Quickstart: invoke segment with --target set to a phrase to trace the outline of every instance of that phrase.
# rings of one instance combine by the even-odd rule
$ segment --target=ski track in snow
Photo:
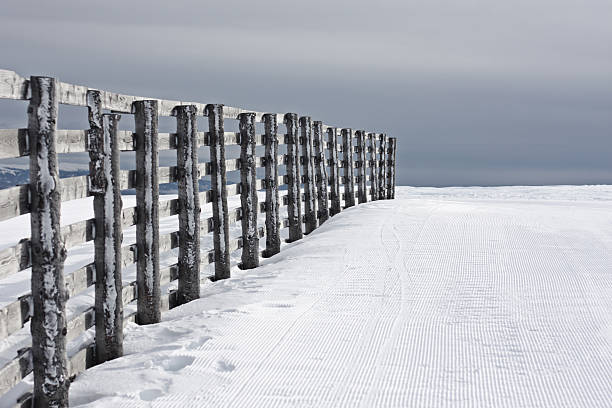
[[[398,187],[395,200],[376,201],[343,211],[302,240],[285,245],[281,253],[263,261],[260,268],[243,271],[233,268],[233,278],[202,286],[202,298],[164,313],[162,323],[148,326],[129,325],[125,333],[125,357],[97,366],[80,375],[71,386],[71,406],[94,407],[597,407],[612,407],[612,204],[609,187],[602,187],[602,198],[577,199],[576,188],[566,187],[568,199],[557,187],[477,189],[420,189]]]

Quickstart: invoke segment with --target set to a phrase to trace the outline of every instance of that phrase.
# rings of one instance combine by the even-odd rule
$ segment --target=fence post
[[[123,317],[121,256],[122,234],[122,204],[119,177],[119,147],[117,143],[117,131],[120,114],[102,114],[100,91],[88,90],[87,95],[88,114],[90,126],[88,133],[88,147],[90,159],[90,192],[94,197],[95,234],[94,240],[95,254],[95,302],[96,362],[101,363],[123,355]]]
[[[386,141],[387,139],[386,134],[379,134],[378,160],[378,195],[381,200],[386,198],[386,149],[387,151]]]
[[[278,127],[276,114],[265,114],[263,118],[265,130],[265,177],[266,199],[265,205],[266,211],[266,249],[263,253],[267,258],[280,252],[280,244],[281,246],[280,233],[279,202],[278,183]]]
[[[395,195],[395,166],[396,138],[388,138],[389,146],[388,144],[387,163],[387,199],[394,199]]]
[[[69,383],[66,350],[66,326],[65,303],[67,298],[63,273],[63,269],[66,252],[60,231],[61,197],[59,187],[59,175],[55,143],[58,106],[58,84],[54,78],[32,76],[30,79],[31,97],[28,109],[28,129],[30,149],[31,239],[32,262],[31,285],[33,304],[33,313],[31,325],[34,384],[34,407],[67,407]]]
[[[353,145],[352,141],[353,137],[353,131],[349,128],[344,128],[342,131],[343,168],[344,186],[344,194],[345,208],[347,208],[355,205],[354,173],[353,168]]]
[[[297,114],[293,113],[287,113],[284,117],[284,122],[287,129],[286,139],[287,149],[287,166],[288,200],[289,236],[288,242],[292,242],[303,238],[302,226],[301,203],[301,185],[300,170],[299,149],[298,126]]]
[[[240,167],[241,181],[241,202],[242,250],[240,269],[251,269],[259,266],[259,235],[257,227],[258,201],[256,183],[256,154],[255,150],[256,146],[255,135],[255,113],[250,112],[239,114],[239,122],[241,153],[240,157],[241,163]]]
[[[368,133],[368,137],[370,157],[369,163],[370,167],[370,196],[372,201],[378,200],[378,169],[376,157],[377,157],[376,146],[376,133]]]
[[[338,153],[337,128],[327,128],[328,139],[327,146],[330,153],[330,159],[329,163],[330,171],[330,175],[329,182],[331,186],[330,193],[331,204],[330,207],[330,215],[333,216],[341,212],[342,208],[341,203],[340,180],[340,163],[338,157]]]
[[[326,221],[329,217],[328,186],[327,188],[328,183],[325,156],[325,146],[323,140],[323,136],[322,121],[314,121],[313,132],[314,157],[316,173],[315,177],[317,185],[318,211],[317,215],[320,224]]]
[[[302,148],[301,161],[303,165],[304,171],[303,181],[304,185],[304,193],[305,203],[304,207],[305,217],[305,234],[309,234],[317,228],[317,222],[315,190],[315,179],[313,150],[312,133],[312,121],[310,117],[306,116],[300,118],[300,122],[301,136],[300,140]]]
[[[358,165],[357,169],[358,177],[357,175],[358,187],[358,204],[367,203],[367,187],[366,180],[367,182],[366,160],[365,133],[366,132],[362,130],[356,131],[357,145]]]
[[[213,210],[213,236],[215,268],[215,280],[230,278],[229,223],[227,197],[224,135],[223,104],[210,104],[206,106],[205,111],[209,121],[209,136],[212,198]]]
[[[159,323],[161,316],[160,279],[159,260],[159,193],[158,170],[158,100],[141,100],[133,103],[132,107],[135,123],[136,161],[136,175],[137,223],[136,227],[137,261],[137,323],[142,324]]]
[[[200,217],[199,188],[197,128],[197,107],[193,105],[181,105],[174,108],[171,114],[177,118],[177,169],[179,212],[179,242],[177,303],[182,304],[200,298]]]

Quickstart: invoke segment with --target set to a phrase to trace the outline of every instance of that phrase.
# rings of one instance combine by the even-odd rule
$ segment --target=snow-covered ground
[[[589,187],[538,187],[427,189],[398,187],[397,200],[374,202],[344,212],[301,241],[287,246],[280,255],[264,261],[261,268],[248,271],[234,270],[234,278],[205,287],[200,300],[167,312],[161,324],[145,327],[131,325],[126,334],[126,356],[87,371],[71,387],[71,404],[92,407],[270,407],[275,406],[352,407],[397,406],[432,407],[455,406],[508,407],[612,407],[612,186]]]
[[[263,260],[261,268],[245,271],[233,269],[233,278],[202,286],[202,298],[165,313],[162,323],[149,326],[129,325],[125,335],[125,357],[95,367],[80,375],[71,386],[71,406],[102,407],[612,407],[612,186],[449,188],[442,189],[397,187],[397,199],[369,203],[343,212],[300,241],[285,246],[279,255]]]

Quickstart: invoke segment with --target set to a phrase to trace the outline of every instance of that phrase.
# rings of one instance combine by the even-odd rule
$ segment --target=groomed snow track
[[[396,199],[369,203],[343,212],[301,241],[286,246],[280,254],[264,261],[259,269],[233,272],[235,277],[203,287],[203,298],[167,312],[161,324],[146,326],[130,325],[126,333],[126,356],[85,371],[71,387],[71,405],[93,407],[587,407],[612,407],[612,187],[574,188],[428,190],[399,188]],[[588,199],[568,201],[578,195]]]

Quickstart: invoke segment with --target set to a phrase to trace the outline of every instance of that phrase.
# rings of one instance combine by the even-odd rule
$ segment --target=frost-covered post
[[[378,168],[376,158],[376,133],[368,133],[368,149],[370,153],[370,158],[369,162],[370,170],[370,196],[372,201],[378,200]]]
[[[135,122],[136,162],[136,193],[137,205],[136,209],[137,217],[136,233],[137,255],[137,323],[142,324],[159,323],[161,316],[160,279],[159,260],[159,193],[158,170],[158,100],[144,100],[134,102],[132,106]]]
[[[328,197],[327,176],[325,152],[325,145],[323,139],[323,130],[321,121],[313,121],[313,135],[314,157],[316,173],[317,192],[318,204],[318,215],[317,213],[320,225],[329,218],[329,206]]]
[[[209,129],[210,165],[211,173],[211,189],[213,209],[213,235],[215,270],[215,280],[230,278],[229,220],[227,199],[225,153],[224,137],[223,104],[210,104],[205,107],[205,112],[208,117]]]
[[[286,139],[287,149],[287,160],[288,204],[289,234],[288,242],[292,242],[303,238],[302,226],[301,205],[301,188],[298,127],[298,118],[296,113],[287,113],[284,117],[284,122],[287,129]]]
[[[241,218],[242,234],[242,242],[241,269],[251,269],[259,266],[259,236],[257,227],[258,205],[258,201],[256,183],[256,168],[255,113],[250,112],[239,114],[239,122],[241,153],[240,158],[241,164],[240,168],[241,178],[241,206],[242,214]]]
[[[90,159],[90,192],[94,197],[95,234],[94,240],[95,254],[95,296],[96,359],[99,364],[123,355],[123,317],[121,255],[122,235],[122,205],[119,174],[120,170],[119,156],[120,152],[117,142],[118,122],[121,116],[117,114],[102,114],[100,91],[89,90],[87,94],[88,115],[90,126],[88,133],[88,147]]]
[[[353,168],[353,145],[352,141],[353,137],[353,131],[349,128],[343,128],[342,133],[343,167],[345,208],[347,208],[355,205],[354,173]]]
[[[280,233],[279,202],[278,183],[278,127],[276,114],[265,114],[263,117],[265,132],[265,177],[266,199],[265,203],[266,213],[266,249],[263,253],[267,258],[280,252],[280,244],[281,246]]]
[[[386,161],[387,139],[386,134],[379,134],[379,141],[378,156],[377,160],[378,164],[378,196],[381,200],[386,198]]]
[[[396,142],[396,138],[389,138],[388,141],[387,164],[387,199],[394,199],[395,195],[395,168],[396,164],[395,162]]]
[[[329,182],[331,187],[330,190],[330,198],[331,202],[330,209],[330,215],[334,216],[342,211],[340,185],[340,162],[338,158],[337,128],[327,128],[328,139],[327,146],[328,146],[330,159],[329,158],[330,175]]]
[[[368,202],[367,195],[367,188],[366,157],[365,134],[364,130],[359,130],[356,132],[357,144],[358,165],[357,169],[358,195],[358,203],[360,204]]]
[[[303,165],[304,173],[303,177],[305,205],[304,204],[305,220],[305,234],[309,234],[317,228],[316,200],[315,179],[314,162],[312,142],[312,121],[310,117],[305,116],[300,118],[300,125],[301,135],[300,140],[302,148],[301,161]]]
[[[30,77],[31,97],[28,109],[28,130],[30,150],[31,238],[32,261],[31,284],[33,303],[33,313],[31,325],[34,384],[34,407],[67,407],[69,383],[66,350],[66,325],[65,304],[67,295],[64,280],[63,269],[66,252],[60,231],[61,197],[59,187],[59,175],[55,145],[58,107],[58,84],[54,78],[42,77]]]
[[[178,304],[183,304],[199,298],[200,292],[200,216],[199,190],[197,120],[197,107],[193,105],[181,105],[174,108],[172,113],[177,119],[177,177],[178,181],[179,223],[178,285],[177,298]]]

